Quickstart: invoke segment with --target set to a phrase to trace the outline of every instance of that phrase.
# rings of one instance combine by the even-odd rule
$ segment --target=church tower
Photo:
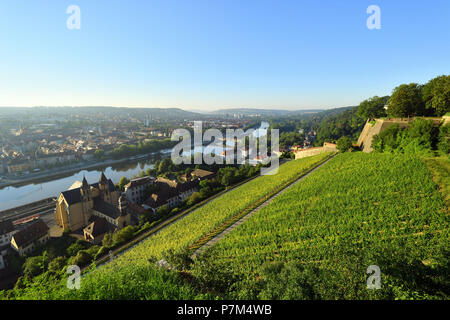
[[[84,175],[82,182],[82,185],[80,189],[83,215],[85,223],[87,226],[90,217],[89,214],[92,207],[92,202],[91,204],[92,197],[90,187]]]
[[[130,216],[127,212],[127,199],[125,195],[123,194],[120,195],[118,202],[118,206],[120,213],[119,224],[119,228],[121,228],[125,227],[131,223]]]
[[[103,171],[102,173],[99,182],[99,188],[101,196],[102,199],[106,202],[111,203],[111,201],[109,191],[109,184],[108,180],[105,175]]]
[[[119,198],[118,203],[119,201],[119,209],[121,213],[121,216],[123,216],[127,215],[127,200],[125,195],[123,193]]]

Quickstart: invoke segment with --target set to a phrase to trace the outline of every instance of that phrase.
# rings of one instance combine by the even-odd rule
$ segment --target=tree
[[[443,75],[430,80],[423,88],[423,100],[425,101],[425,105],[426,109],[431,111],[431,113],[437,116],[441,116],[445,114],[450,111],[450,75]]]
[[[94,156],[95,158],[103,160],[104,159],[105,151],[102,149],[98,149],[94,152]]]
[[[423,115],[425,110],[424,105],[422,98],[422,86],[416,83],[411,83],[409,84],[403,84],[399,86],[394,89],[392,94],[388,101],[388,106],[387,113],[389,117],[401,117],[416,116]]]
[[[236,169],[232,167],[227,167],[219,169],[218,174],[221,184],[227,187],[231,185],[232,185],[235,180],[235,177]]]
[[[162,206],[157,210],[157,214],[159,217],[163,217],[167,215],[170,211],[170,207],[169,209],[168,205],[164,205]]]
[[[164,173],[170,170],[171,165],[173,164],[171,160],[172,159],[166,158],[159,163],[158,172],[159,173]]]
[[[202,199],[201,194],[198,192],[194,192],[189,198],[187,202],[188,205],[190,206],[198,202]]]
[[[51,272],[56,273],[60,273],[65,265],[66,261],[66,258],[61,256],[59,257],[57,257],[50,262],[48,266],[48,270]]]
[[[435,149],[437,142],[439,132],[438,128],[434,125],[432,121],[419,118],[417,118],[407,130],[407,134],[409,138],[417,140],[419,143],[428,149]]]
[[[80,251],[79,251],[72,261],[72,264],[76,265],[80,267],[88,264],[92,261],[93,257],[87,252],[84,250]]]
[[[109,233],[106,233],[102,240],[102,242],[103,246],[109,248],[113,246],[114,244],[114,240],[112,234],[112,233],[107,232]]]
[[[34,256],[36,257],[31,257],[27,258],[23,266],[23,270],[24,274],[33,277],[41,273],[45,270],[45,266],[43,257],[41,256]]]
[[[346,152],[350,149],[351,149],[353,145],[351,139],[345,136],[343,136],[337,140],[337,149],[341,152]]]
[[[74,256],[81,250],[85,249],[85,242],[84,244],[83,240],[77,240],[76,242],[69,246],[66,250],[68,255],[70,256]]]
[[[123,193],[125,185],[129,183],[130,181],[129,179],[124,176],[119,180],[118,187]]]
[[[305,136],[302,132],[302,134],[294,132],[282,132],[280,136],[279,146],[289,147],[295,145],[299,145],[297,144],[303,145],[304,140]]]
[[[386,116],[386,111],[384,108],[389,98],[389,96],[380,97],[376,96],[373,97],[368,99],[361,102],[359,106],[358,105],[358,110],[357,112],[358,116],[364,119],[372,119],[381,117]]]
[[[128,226],[118,231],[113,234],[114,244],[115,245],[119,245],[128,241],[132,239],[134,235],[135,229],[133,226]]]

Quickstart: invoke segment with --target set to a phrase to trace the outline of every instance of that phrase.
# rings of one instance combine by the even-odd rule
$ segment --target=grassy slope
[[[332,299],[445,297],[448,293],[448,255],[449,221],[444,202],[431,178],[430,172],[418,158],[401,155],[352,153],[340,155],[259,212],[210,250],[197,271],[202,273],[201,269],[224,270],[224,277],[237,279],[233,289],[228,288],[231,298],[306,298],[311,297]],[[263,286],[267,283],[262,266],[267,262],[293,262],[303,265],[308,276],[305,286],[311,289],[307,292],[291,287],[296,270],[285,272],[273,282],[281,283],[277,295]],[[382,290],[366,290],[366,268],[373,264],[380,266],[383,277]],[[436,176],[443,177],[439,172],[444,169],[447,173],[443,185],[448,189],[448,168],[448,160],[439,164],[432,162]]]
[[[163,287],[167,286],[167,290],[173,293],[169,298],[176,299],[185,299],[192,298],[193,292],[188,285],[180,291],[176,288],[172,288],[171,284],[176,287],[179,281],[176,275],[168,276],[171,281],[154,281],[154,295],[146,294],[146,286],[142,276],[155,272],[153,267],[150,267],[148,260],[154,257],[160,259],[163,251],[170,249],[180,249],[193,243],[222,224],[226,220],[242,211],[259,199],[274,191],[277,187],[314,167],[328,157],[329,153],[312,157],[288,162],[280,166],[278,174],[259,177],[229,192],[198,209],[167,227],[117,258],[113,261],[91,272],[82,278],[82,290],[72,291],[64,289],[65,283],[55,284],[51,281],[42,280],[42,290],[37,286],[19,293],[18,297],[35,299],[46,298],[80,298],[84,299],[95,298],[103,299],[124,298],[138,298],[143,295],[150,298],[159,299],[167,298],[164,293]],[[128,273],[131,278],[138,276],[134,281],[125,280]],[[140,269],[141,273],[135,273],[134,269]],[[134,287],[141,284],[143,287]],[[157,279],[163,277],[159,275]],[[123,284],[119,283],[123,280]],[[128,290],[128,294],[124,293]]]
[[[447,207],[450,205],[450,161],[448,157],[443,156],[441,157],[431,158],[427,158],[423,159],[423,160],[432,173],[433,179],[438,186],[445,200]]]

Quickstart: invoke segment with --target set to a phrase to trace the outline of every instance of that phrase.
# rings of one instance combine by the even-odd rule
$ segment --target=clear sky
[[[243,107],[289,109],[326,108],[353,105],[372,95],[387,95],[398,84],[413,82],[423,83],[438,75],[450,73],[450,1],[378,0],[308,0],[264,0],[70,0],[1,0],[0,8],[0,106],[77,105],[168,107],[203,110]],[[381,30],[369,30],[366,25],[368,5],[377,4],[381,10]],[[73,3],[81,9],[81,30],[68,30],[66,8]]]

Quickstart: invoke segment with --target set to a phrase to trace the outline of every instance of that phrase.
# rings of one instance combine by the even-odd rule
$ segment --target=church
[[[97,220],[105,220],[115,231],[131,224],[131,217],[127,210],[127,205],[126,198],[120,194],[111,180],[106,178],[103,172],[98,183],[89,184],[84,176],[81,186],[72,188],[61,193],[57,201],[55,215],[56,213],[56,220],[59,226],[66,230],[76,231],[91,225]]]

